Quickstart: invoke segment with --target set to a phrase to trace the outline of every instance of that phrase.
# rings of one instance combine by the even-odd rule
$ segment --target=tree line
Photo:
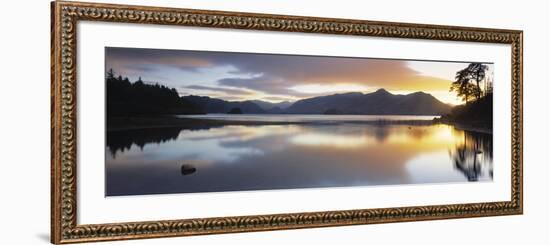
[[[113,69],[109,69],[106,74],[106,91],[107,114],[111,116],[157,115],[168,114],[198,114],[202,113],[201,109],[192,103],[183,99],[181,99],[176,89],[167,87],[163,85],[146,83],[140,78],[136,81],[132,83],[127,77],[117,76]]]

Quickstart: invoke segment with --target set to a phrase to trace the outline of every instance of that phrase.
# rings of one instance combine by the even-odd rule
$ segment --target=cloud
[[[213,67],[215,64],[211,63],[210,60],[199,55],[187,55],[173,50],[153,49],[120,48],[111,47],[106,47],[106,67],[111,68],[122,73],[149,72],[170,68],[179,69],[192,72],[201,69]]]
[[[248,78],[224,78],[217,81],[220,85],[252,89],[259,91],[266,92],[272,94],[288,94],[292,93],[288,86],[290,83],[286,81],[284,77],[271,77],[264,75]]]
[[[267,97],[262,97],[261,100],[264,100],[274,102],[291,101],[294,99],[294,98],[282,96],[265,96]]]
[[[123,72],[144,73],[154,70],[157,76],[164,75],[175,77],[184,84],[192,86],[197,90],[206,90],[220,93],[224,93],[228,96],[247,95],[245,91],[256,91],[265,96],[302,98],[332,93],[331,87],[338,88],[368,88],[372,90],[379,88],[398,91],[448,91],[454,67],[449,69],[449,79],[445,79],[444,74],[430,72],[430,64],[438,64],[431,70],[440,72],[446,63],[442,62],[435,63],[423,61],[422,71],[415,70],[411,64],[419,61],[340,57],[243,53],[175,50],[119,48],[106,48],[106,58],[107,66]],[[208,83],[209,87],[192,84],[197,80],[197,76],[206,77],[212,80]],[[171,73],[173,69],[183,72],[192,72],[197,75],[191,78],[189,73]],[[312,93],[299,88],[321,88]],[[456,67],[457,63],[446,62]]]
[[[330,88],[330,86],[351,87],[385,88],[391,90],[420,90],[424,91],[447,90],[450,80],[425,75],[409,67],[407,60],[390,60],[355,58],[286,55],[252,54],[232,54],[231,65],[236,69],[230,74],[239,75],[263,74],[259,76],[254,76],[247,78],[229,77],[218,80],[219,84],[237,87],[250,88],[268,93],[279,94],[292,94],[298,96],[303,96],[308,93],[289,89],[295,87],[310,87],[314,86]],[[218,61],[225,64],[226,58]]]
[[[181,88],[188,89],[199,90],[208,91],[221,92],[234,95],[251,95],[256,94],[256,92],[248,90],[242,89],[229,88],[221,87],[216,87],[197,85],[188,85],[190,86],[185,86]]]

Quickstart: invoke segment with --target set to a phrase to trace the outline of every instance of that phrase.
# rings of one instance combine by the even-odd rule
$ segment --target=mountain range
[[[201,109],[205,113],[227,113],[231,110],[235,108],[239,108],[242,113],[247,114],[262,114],[266,113],[266,110],[262,109],[259,105],[251,101],[228,101],[220,99],[208,97],[209,96],[199,96],[192,95],[188,96],[181,97],[182,100],[189,102],[195,105]]]
[[[275,108],[278,107],[282,110],[284,110],[291,106],[293,103],[289,101],[286,101],[275,103],[259,100],[251,100],[251,101],[259,106],[263,109],[266,110],[270,110]]]
[[[271,103],[266,101],[256,100],[240,101],[236,102],[203,96],[197,96],[193,95],[180,97],[187,103],[191,103],[198,107],[205,113],[225,113],[237,108],[244,114],[348,114],[371,115],[443,115],[449,113],[452,107],[438,100],[430,94],[422,92],[417,92],[405,95],[392,94],[383,88],[371,93],[366,93],[354,92],[321,96],[299,100],[293,103],[286,101],[278,103]]]

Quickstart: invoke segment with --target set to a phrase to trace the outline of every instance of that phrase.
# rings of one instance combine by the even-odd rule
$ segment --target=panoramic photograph
[[[105,81],[106,95],[105,196],[111,196],[316,188],[355,187],[372,187],[392,185],[466,183],[493,181],[493,63],[476,61],[444,61],[254,53],[105,47]]]

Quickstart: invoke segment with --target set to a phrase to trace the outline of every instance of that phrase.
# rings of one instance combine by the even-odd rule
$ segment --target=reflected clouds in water
[[[107,151],[111,153],[107,155],[107,196],[150,194],[277,189],[321,187],[357,186],[480,181],[492,179],[492,135],[473,134],[444,125],[415,126],[397,125],[371,125],[351,124],[298,125],[227,126],[194,130],[177,128],[171,129],[146,129],[129,132],[108,133]],[[191,174],[182,175],[183,170],[193,169]]]

